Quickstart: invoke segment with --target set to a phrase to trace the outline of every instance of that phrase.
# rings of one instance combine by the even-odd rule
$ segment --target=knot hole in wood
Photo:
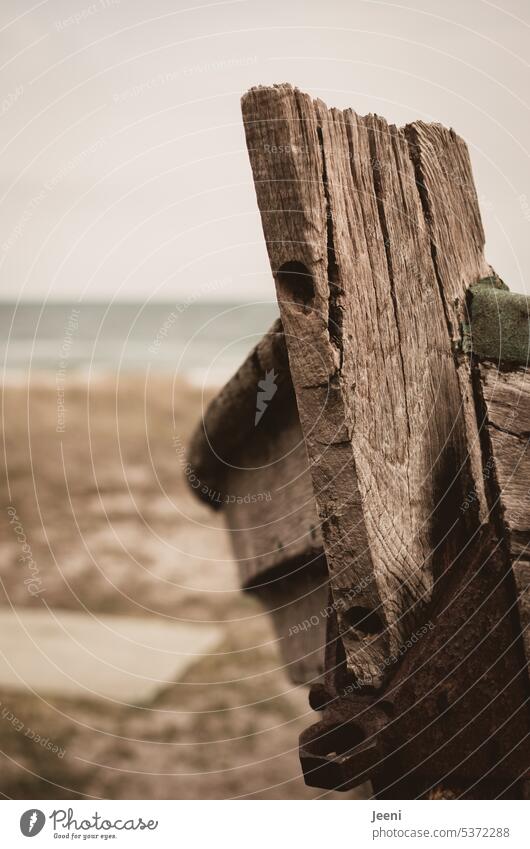
[[[283,264],[278,270],[276,274],[276,281],[280,300],[284,302],[291,302],[300,306],[306,311],[310,309],[314,300],[315,292],[314,282],[312,276],[306,266],[301,261],[290,261]]]

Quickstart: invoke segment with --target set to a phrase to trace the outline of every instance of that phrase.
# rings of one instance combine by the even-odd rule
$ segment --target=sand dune
[[[293,690],[281,668],[274,634],[267,617],[252,599],[241,595],[222,518],[199,503],[190,494],[172,444],[176,433],[185,443],[201,413],[201,392],[189,386],[158,375],[146,382],[142,376],[98,378],[90,383],[70,376],[60,397],[52,374],[26,385],[10,383],[4,391],[5,462],[2,485],[4,507],[0,533],[4,609],[74,611],[83,615],[141,617],[149,621],[214,627],[220,634],[219,643],[144,703],[128,708],[109,698],[82,699],[66,692],[52,696],[37,688],[34,696],[5,682],[0,689],[0,739],[5,756],[0,777],[0,792],[14,798],[89,796],[113,798],[310,798],[319,794],[305,787],[299,773],[297,742],[299,731],[315,720],[304,692]]]

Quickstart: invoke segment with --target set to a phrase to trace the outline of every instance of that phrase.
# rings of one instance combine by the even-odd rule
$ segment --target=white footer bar
[[[125,847],[182,847],[186,849],[224,849],[288,849],[302,847],[325,849],[356,849],[360,847],[467,847],[505,847],[511,849],[530,846],[529,807],[526,801],[405,801],[385,802],[346,800],[341,802],[309,801],[172,801],[147,800],[119,801],[54,801],[44,800],[0,802],[1,845],[6,847],[31,846],[36,848],[74,844]]]

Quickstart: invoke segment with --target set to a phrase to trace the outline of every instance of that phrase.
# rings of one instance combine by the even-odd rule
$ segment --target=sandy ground
[[[4,461],[2,472],[3,506],[0,525],[2,605],[49,607],[79,611],[175,619],[180,622],[218,623],[223,636],[214,653],[204,657],[150,703],[135,708],[106,700],[74,700],[0,689],[0,793],[11,798],[99,797],[104,798],[315,798],[320,792],[306,788],[300,776],[296,742],[300,731],[315,720],[304,691],[294,689],[282,671],[270,622],[256,602],[238,591],[236,574],[221,517],[197,502],[187,489],[172,437],[186,441],[201,415],[201,392],[165,376],[82,379],[69,379],[63,400],[53,375],[33,379],[31,387],[13,382],[5,389],[3,401]],[[24,552],[10,519],[16,513],[27,546]],[[36,733],[49,742],[35,742]]]

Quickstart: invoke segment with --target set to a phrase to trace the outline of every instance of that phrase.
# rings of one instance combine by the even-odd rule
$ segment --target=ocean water
[[[0,347],[4,369],[8,377],[43,371],[63,374],[78,372],[93,374],[120,370],[144,372],[149,369],[175,373],[199,385],[219,385],[232,375],[279,314],[274,302],[260,303],[188,302],[181,303],[46,303],[0,304]]]

